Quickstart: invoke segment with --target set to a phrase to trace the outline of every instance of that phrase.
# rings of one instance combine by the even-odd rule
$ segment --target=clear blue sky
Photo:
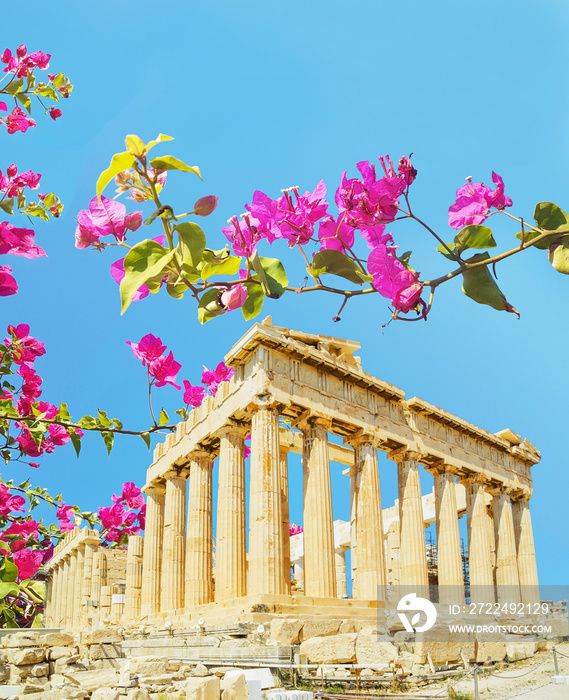
[[[492,169],[502,175],[516,212],[530,220],[536,202],[549,199],[568,209],[569,96],[567,83],[569,12],[564,2],[480,1],[475,6],[451,1],[388,3],[374,1],[340,2],[164,2],[100,0],[86,5],[62,0],[49,6],[32,0],[23,9],[10,4],[3,9],[2,45],[52,52],[51,72],[65,71],[77,86],[57,124],[36,114],[39,126],[24,135],[2,136],[2,170],[10,163],[44,173],[41,191],[56,190],[66,204],[61,220],[37,226],[38,240],[50,257],[33,261],[5,257],[0,264],[12,264],[22,291],[2,301],[1,327],[27,321],[49,352],[36,366],[45,379],[44,398],[54,403],[65,399],[75,417],[103,408],[135,429],[147,425],[145,374],[125,343],[151,332],[162,337],[185,368],[180,377],[198,381],[202,363],[213,366],[249,326],[237,312],[200,327],[191,301],[176,302],[163,293],[134,305],[121,318],[118,291],[107,270],[118,256],[74,249],[75,216],[91,199],[98,176],[130,132],[148,140],[163,132],[177,139],[164,150],[202,168],[204,183],[189,175],[171,174],[166,199],[185,212],[200,195],[218,194],[220,207],[203,225],[216,248],[225,245],[220,230],[230,215],[240,213],[257,188],[273,196],[292,184],[308,190],[324,177],[332,200],[343,169],[355,173],[355,164],[389,152],[394,159],[412,151],[419,175],[412,189],[415,210],[448,240],[447,210],[466,175],[489,183]],[[530,251],[498,267],[500,285],[522,319],[475,304],[461,293],[458,280],[440,289],[428,322],[383,324],[390,318],[386,302],[379,297],[349,306],[339,324],[331,323],[338,301],[325,296],[291,297],[265,305],[278,325],[360,340],[364,367],[386,381],[493,432],[508,427],[531,440],[542,451],[542,462],[533,469],[535,494],[531,502],[541,581],[565,584],[569,578],[566,525],[568,483],[566,437],[567,279],[554,271],[542,251]],[[78,461],[69,446],[43,458],[40,471],[19,467],[12,474],[18,479],[28,476],[87,510],[106,503],[124,480],[142,483],[151,458],[140,439],[121,439],[109,459],[99,438],[89,437]],[[450,267],[417,227],[392,227],[401,250],[414,249],[414,264],[426,279],[446,272]],[[334,518],[347,518],[349,509],[338,466],[334,465]],[[384,507],[396,497],[395,465],[381,462]],[[491,221],[499,247],[511,247],[516,228],[495,216]],[[156,393],[169,410],[177,409],[180,395],[169,386]],[[302,519],[299,473],[290,514],[297,523]],[[302,282],[301,267],[290,266],[291,281]],[[422,489],[431,490],[433,477],[427,477]]]

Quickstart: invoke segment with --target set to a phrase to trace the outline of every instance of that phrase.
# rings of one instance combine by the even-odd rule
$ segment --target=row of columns
[[[212,519],[212,465],[215,454],[202,449],[192,452],[186,465],[175,467],[165,476],[165,485],[155,483],[147,487],[147,519],[143,569],[141,615],[169,612],[207,603],[250,595],[290,594],[290,552],[286,452],[279,445],[279,413],[276,405],[261,400],[251,407],[251,448],[248,562],[246,550],[244,439],[247,428],[232,422],[220,431],[215,592],[213,588]],[[489,598],[497,584],[500,597],[508,596],[508,603],[523,599],[527,585],[538,586],[528,501],[518,500],[512,506],[509,495],[502,491],[493,494],[493,525],[486,507],[484,484],[474,477],[466,479],[471,585],[473,591],[489,585]],[[328,447],[329,418],[307,415],[295,425],[303,431],[303,468],[304,590],[306,596],[336,598],[343,579],[337,579]],[[351,473],[352,523],[352,564],[355,569],[354,596],[367,601],[385,597],[387,581],[376,439],[362,431],[345,442],[354,448],[354,467]],[[398,467],[400,526],[400,584],[425,597],[430,597],[419,472],[420,454],[404,448],[387,453]],[[442,462],[429,467],[435,478],[439,584],[443,600],[452,593],[451,603],[464,596],[462,563],[453,470]],[[186,504],[186,479],[190,484]]]

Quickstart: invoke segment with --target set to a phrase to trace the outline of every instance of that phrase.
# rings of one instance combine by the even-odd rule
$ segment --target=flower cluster
[[[144,497],[140,489],[132,482],[125,482],[123,487],[121,495],[112,494],[113,506],[98,508],[99,515],[103,529],[102,534],[107,544],[114,543],[121,544],[131,535],[138,535],[145,527],[146,506]]]
[[[502,210],[513,205],[512,200],[504,194],[504,186],[503,179],[492,171],[492,180],[497,187],[493,190],[482,183],[473,183],[471,177],[466,178],[466,184],[456,191],[456,199],[449,209],[449,226],[458,231],[469,224],[482,224],[490,214],[490,209]]]
[[[17,106],[15,106],[12,111],[5,117],[0,117],[0,123],[4,123],[7,128],[8,134],[13,134],[18,131],[25,133],[29,127],[35,127],[36,123],[35,120],[28,116],[26,114],[22,109]],[[8,108],[5,102],[0,102],[0,111],[8,112]]]
[[[160,387],[170,384],[180,391],[181,387],[175,383],[177,375],[182,366],[174,360],[171,350],[167,356],[164,354],[167,348],[162,343],[161,339],[156,337],[151,334],[147,334],[137,343],[130,341],[125,341],[130,346],[135,357],[142,360],[143,366],[147,366],[150,385]]]
[[[142,213],[138,211],[127,215],[125,207],[122,203],[114,201],[102,196],[100,202],[96,196],[89,202],[89,209],[80,211],[78,215],[75,239],[77,248],[82,249],[92,247],[98,250],[104,249],[108,244],[101,241],[101,237],[112,236],[116,242],[121,243],[125,241],[127,231],[135,231],[142,225]]]
[[[213,372],[204,366],[204,370],[202,374],[201,382],[206,387],[194,386],[188,381],[184,380],[183,382],[185,390],[183,399],[185,404],[197,408],[202,404],[207,394],[215,396],[219,386],[223,382],[228,382],[234,375],[234,369],[226,366],[224,362],[220,362]]]
[[[298,535],[299,534],[303,532],[303,527],[295,524],[294,523],[290,523],[289,528],[289,532],[290,536]]]
[[[14,56],[9,48],[5,49],[0,58],[0,61],[7,65],[2,71],[6,73],[10,72],[13,73],[18,77],[24,78],[29,76],[37,66],[41,70],[46,70],[49,66],[49,61],[52,55],[37,51],[28,55],[26,46],[22,44],[17,49]]]
[[[4,193],[7,197],[17,197],[21,195],[26,187],[33,189],[38,189],[41,177],[40,173],[34,173],[30,170],[26,172],[18,174],[17,165],[13,164],[7,168],[5,177],[0,170],[0,192]]]

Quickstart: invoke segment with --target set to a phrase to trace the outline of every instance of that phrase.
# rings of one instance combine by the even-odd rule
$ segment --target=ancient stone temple
[[[538,602],[537,572],[529,505],[532,489],[531,467],[539,461],[539,451],[510,430],[490,433],[418,398],[406,399],[403,391],[365,372],[354,353],[360,346],[357,342],[299,332],[272,325],[270,319],[249,329],[224,358],[236,375],[198,408],[157,448],[146,478],[147,511],[144,543],[133,537],[126,566],[124,619],[188,625],[212,621],[254,621],[256,612],[285,616],[330,616],[373,620],[393,584],[431,598],[420,471],[423,467],[434,475],[434,516],[437,533],[439,603],[452,587],[464,596],[463,560],[459,532],[459,515],[466,511],[471,600]],[[351,495],[350,523],[334,529],[329,463],[344,464]],[[384,525],[377,451],[384,451],[398,472],[398,513]],[[50,609],[53,621],[86,620],[85,614],[68,608],[63,615],[60,596],[66,572],[74,566],[56,552]],[[291,557],[288,502],[300,498],[303,505],[302,549]],[[303,493],[288,492],[287,454],[302,453]],[[218,459],[217,509],[213,511],[212,464]],[[246,477],[244,438],[251,433],[250,474]],[[345,552],[350,549],[351,571],[346,573]],[[351,597],[346,597],[346,576],[351,577]],[[81,597],[84,608],[89,599],[85,583]],[[291,563],[295,572],[295,584],[291,590]]]

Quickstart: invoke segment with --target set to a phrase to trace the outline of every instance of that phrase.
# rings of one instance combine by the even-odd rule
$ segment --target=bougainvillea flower
[[[0,102],[0,111],[7,111],[7,104],[4,102]]]
[[[405,182],[409,186],[415,179],[417,175],[417,171],[412,165],[411,161],[411,157],[402,156],[398,164],[398,171],[400,176]]]
[[[512,200],[504,194],[504,184],[502,178],[492,171],[492,180],[497,185],[494,191],[482,183],[473,183],[471,177],[466,178],[466,184],[456,191],[457,198],[449,209],[449,224],[454,230],[459,230],[468,225],[474,224],[478,225],[483,223],[488,216],[491,208],[502,210],[506,207],[512,206]]]
[[[90,201],[88,210],[81,210],[78,214],[77,219],[78,225],[76,229],[76,247],[82,249],[92,245],[96,246],[101,244],[99,240],[101,236],[112,235],[119,242],[124,242],[127,230],[135,231],[142,225],[142,212],[138,211],[127,215],[125,206],[121,203],[109,199],[101,195],[101,202],[96,196]]]
[[[303,527],[292,523],[289,526],[289,530],[290,536],[293,536],[299,534],[303,532]]]
[[[18,131],[26,132],[29,127],[35,127],[36,125],[35,120],[29,117],[18,107],[14,107],[11,113],[5,117],[4,122],[7,128],[8,133],[12,134]]]
[[[24,257],[31,259],[46,255],[43,249],[34,243],[35,232],[31,229],[17,228],[13,225],[6,222],[0,222],[0,254],[11,254]]]
[[[197,200],[194,206],[194,214],[201,216],[207,216],[211,214],[216,208],[218,204],[218,197],[214,195],[208,195]]]
[[[100,507],[98,511],[102,524],[105,529],[119,528],[123,523],[126,512],[127,512],[121,504],[116,504],[110,507]]]
[[[156,387],[161,387],[169,384],[180,390],[181,386],[175,383],[177,374],[181,368],[181,364],[174,360],[172,351],[167,357],[161,357],[149,363],[149,375],[154,378]]]
[[[230,368],[221,361],[213,372],[204,366],[201,382],[207,385],[209,392],[212,396],[215,396],[220,383],[230,380],[234,375],[234,368]]]
[[[139,488],[132,482],[125,482],[122,489],[122,493],[120,497],[115,494],[112,495],[112,500],[115,504],[124,502],[128,508],[134,509],[139,508],[143,505],[145,500],[140,488]]]
[[[37,536],[38,532],[39,523],[32,519],[27,520],[19,520],[13,521],[7,529],[3,531],[3,534],[8,535],[20,535],[26,540],[33,536]]]
[[[331,249],[342,251],[346,248],[351,248],[354,243],[354,228],[343,221],[342,215],[340,215],[337,220],[331,219],[326,221],[320,222],[318,236],[320,243],[320,250]]]
[[[205,391],[204,387],[198,386],[194,386],[187,380],[183,380],[184,390],[183,400],[185,404],[188,404],[195,408],[201,406],[205,397]]]
[[[49,108],[49,114],[51,118],[55,121],[56,120],[60,117],[62,116],[62,110],[54,107]]]
[[[26,187],[33,189],[38,189],[42,175],[39,173],[35,173],[31,170],[18,174],[16,165],[12,164],[7,169],[5,177],[0,170],[0,191],[5,193],[7,197],[16,197],[20,195]]]
[[[17,293],[18,289],[18,286],[13,276],[11,267],[6,265],[7,266],[0,266],[0,296],[9,296]]]
[[[12,497],[8,488],[4,484],[0,484],[0,516],[5,517],[12,512],[16,512],[20,511],[24,512],[25,500],[23,497],[17,495]]]
[[[258,219],[248,214],[244,214],[241,221],[235,216],[228,221],[228,226],[223,228],[222,232],[231,244],[235,255],[238,256],[244,256],[248,258],[254,255],[258,242],[264,238],[270,238],[260,231],[260,223]]]
[[[222,306],[231,311],[242,307],[246,301],[248,292],[247,287],[243,284],[237,284],[223,292],[220,299]]]
[[[145,528],[146,505],[147,504],[145,504],[139,509],[138,519],[137,519],[141,529],[144,530]]]
[[[12,552],[12,557],[15,564],[18,569],[18,578],[22,581],[30,578],[36,574],[43,561],[43,552],[37,549],[33,550],[29,549],[23,549],[16,552]]]
[[[135,357],[142,360],[143,367],[151,363],[161,357],[166,348],[160,338],[156,337],[149,333],[142,338],[139,343],[134,343],[131,341],[126,341],[126,344],[130,345],[132,351]]]
[[[18,326],[8,325],[7,330],[9,337],[4,337],[4,344],[10,351],[12,355],[12,360],[17,364],[21,364],[32,365],[37,357],[45,354],[44,343],[29,335],[30,328],[28,324],[19,324]]]
[[[378,245],[371,252],[368,259],[368,270],[373,279],[373,285],[382,296],[390,299],[397,310],[406,312],[416,307],[420,300],[422,285],[418,280],[418,274],[406,268],[395,256],[393,246]]]

